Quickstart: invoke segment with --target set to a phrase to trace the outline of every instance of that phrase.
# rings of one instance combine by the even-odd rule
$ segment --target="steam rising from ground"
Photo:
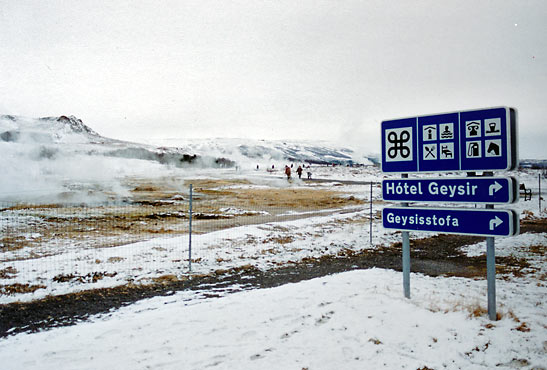
[[[122,180],[128,177],[151,176],[159,176],[169,174],[170,168],[159,163],[140,159],[105,156],[105,144],[122,145],[113,141],[103,140],[99,142],[102,138],[84,125],[79,128],[66,123],[82,123],[70,116],[65,123],[57,118],[38,119],[30,119],[1,116],[0,121],[0,158],[0,171],[2,178],[0,185],[0,201],[19,202],[106,202],[117,201],[128,195],[128,188],[124,185]]]
[[[239,171],[264,170],[273,167],[278,170],[291,163],[349,163],[353,161],[352,150],[338,148],[322,143],[284,142],[232,139],[210,139],[204,140],[174,139],[145,144],[125,142],[102,137],[74,116],[49,117],[37,119],[11,116],[0,116],[0,172],[3,179],[0,183],[0,200],[5,202],[56,203],[89,203],[118,202],[128,198],[132,189],[128,184],[131,178],[149,178],[167,177],[186,178],[202,174],[214,175],[227,169]],[[360,163],[368,162],[366,158],[359,158]]]
[[[1,164],[2,180],[0,184],[0,201],[55,202],[94,202],[117,201],[129,195],[128,189],[123,183],[123,179],[129,177],[141,177],[160,176],[169,174],[170,169],[158,163],[144,160],[109,157],[98,155],[89,155],[78,153],[65,153],[59,149],[53,156],[45,157],[36,154],[37,149],[30,145],[23,145],[11,143],[0,143],[0,151],[4,159]],[[49,152],[52,148],[42,149]]]

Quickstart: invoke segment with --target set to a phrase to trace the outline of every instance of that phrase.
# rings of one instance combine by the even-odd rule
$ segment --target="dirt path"
[[[21,332],[34,332],[54,327],[70,325],[86,320],[92,315],[108,313],[110,310],[125,306],[145,298],[173,295],[175,291],[188,290],[201,291],[203,297],[212,297],[219,296],[219,291],[226,293],[252,289],[273,287],[341,272],[376,267],[401,271],[401,243],[396,243],[390,246],[356,252],[349,250],[319,258],[310,258],[275,269],[263,271],[249,265],[227,270],[219,270],[209,275],[195,276],[186,280],[170,281],[162,281],[152,285],[129,285],[113,288],[92,290],[79,293],[51,297],[27,303],[16,303],[0,305],[0,338]],[[441,275],[486,278],[486,261],[484,256],[476,257],[468,257],[461,252],[460,247],[485,240],[479,237],[448,235],[440,235],[411,242],[411,270],[433,276]],[[528,265],[526,260],[509,257],[496,257],[497,273],[511,274],[518,276]],[[522,221],[521,232],[547,232],[547,220]]]

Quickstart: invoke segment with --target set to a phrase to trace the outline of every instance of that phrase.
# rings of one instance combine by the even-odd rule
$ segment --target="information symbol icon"
[[[410,161],[413,159],[412,152],[412,135],[411,128],[401,128],[397,129],[386,130],[386,161]]]

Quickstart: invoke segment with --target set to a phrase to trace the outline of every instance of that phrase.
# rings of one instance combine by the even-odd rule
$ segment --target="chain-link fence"
[[[367,191],[356,197],[345,192],[329,189],[252,187],[230,188],[210,188],[198,182],[178,195],[165,200],[152,200],[112,204],[59,204],[39,205],[0,203],[0,298],[3,302],[41,298],[46,295],[135,283],[157,282],[166,279],[185,279],[191,274],[204,274],[216,271],[251,265],[261,268],[269,268],[323,254],[333,254],[368,244],[373,231],[372,220],[378,218],[378,210],[373,210],[369,201],[380,197],[378,184],[371,184],[370,198]]]

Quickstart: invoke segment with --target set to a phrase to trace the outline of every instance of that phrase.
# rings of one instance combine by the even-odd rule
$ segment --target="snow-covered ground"
[[[547,365],[546,262],[547,232],[496,239],[496,255],[523,258],[531,265],[520,276],[502,275],[497,281],[497,310],[502,319],[491,323],[486,316],[486,280],[411,275],[411,299],[403,298],[401,273],[379,269],[348,272],[275,288],[234,293],[220,292],[222,298],[206,298],[206,292],[192,291],[174,292],[171,296],[148,299],[69,327],[57,328],[34,334],[23,333],[0,339],[0,367],[8,369],[90,369],[105,368],[128,369],[366,369],[389,368],[427,369],[476,369],[507,368],[544,369]],[[299,220],[271,221],[193,236],[192,273],[204,273],[251,264],[262,269],[348,249],[356,251],[400,241],[400,234],[382,228],[378,218],[373,219],[373,244],[369,242],[368,205],[362,205],[316,214]],[[41,298],[49,294],[61,294],[85,289],[114,286],[131,282],[146,282],[163,275],[187,275],[188,235],[169,238],[165,237],[108,248],[79,248],[59,243],[55,254],[24,260],[31,251],[24,249],[3,252],[1,284],[40,284],[47,281],[46,287],[29,294],[0,295],[0,304]],[[285,164],[278,158],[262,158],[259,170],[255,170],[257,162],[250,158],[238,169],[181,169],[133,158],[108,158],[86,148],[77,153],[91,166],[91,171],[84,170],[55,146],[57,138],[41,137],[44,144],[37,154],[27,140],[0,142],[0,152],[28,161],[31,166],[21,173],[21,163],[7,161],[4,166],[19,178],[4,190],[28,199],[22,192],[36,185],[28,182],[21,186],[16,182],[31,175],[45,175],[45,182],[40,184],[45,196],[67,188],[58,175],[82,173],[82,182],[88,181],[90,172],[95,182],[120,184],[118,177],[175,175],[190,179],[216,177],[248,179],[252,188],[303,187],[303,183],[282,181],[282,172],[267,173],[264,168],[276,159],[276,169]],[[357,199],[369,200],[371,187],[347,182],[379,182],[383,176],[374,166],[361,168],[312,166],[313,177],[328,181],[306,186],[342,191]],[[521,202],[504,208],[516,209],[523,218],[546,217],[547,212],[540,213],[536,197],[534,202]],[[524,171],[511,174],[537,193],[537,171]],[[56,276],[69,277],[77,271],[80,278],[99,270],[104,276],[99,281],[68,279],[52,282]],[[463,248],[469,256],[485,255],[485,242]],[[382,207],[379,186],[373,186],[374,216]],[[232,208],[225,212],[237,215],[251,210]],[[412,238],[424,237],[426,233],[411,233]],[[15,219],[19,222],[33,223],[32,219]],[[25,237],[36,238],[36,233],[29,232]],[[9,135],[19,135],[14,127]],[[15,121],[3,119],[6,126]]]
[[[141,283],[166,275],[188,275],[189,235],[176,237],[164,237],[107,248],[80,248],[76,242],[54,240],[41,248],[29,247],[3,253],[0,270],[18,272],[0,279],[0,284],[17,284],[41,285],[45,287],[31,293],[6,295],[0,295],[0,303],[34,300],[52,294],[57,295],[89,289],[116,286],[130,282]],[[219,269],[228,269],[250,264],[261,269],[266,269],[310,257],[319,257],[326,254],[336,254],[344,249],[359,250],[372,247],[369,240],[369,206],[356,206],[313,213],[317,215],[297,220],[261,223],[259,214],[251,217],[258,223],[192,236],[192,274],[207,274]],[[398,236],[392,231],[382,230],[378,219],[373,219],[373,245],[388,244],[398,240]],[[103,278],[97,281],[90,278],[98,271]],[[381,209],[376,203],[373,207],[374,215]],[[73,279],[55,279],[61,277],[73,276]],[[375,188],[375,198],[379,197],[379,190]],[[365,194],[355,193],[357,197]]]
[[[257,369],[374,369],[378,368],[447,369],[543,369],[547,362],[546,263],[544,254],[534,254],[529,247],[547,248],[547,233],[525,234],[509,238],[496,238],[496,254],[502,256],[525,257],[530,264],[523,277],[501,276],[497,279],[497,310],[502,320],[491,322],[486,315],[486,281],[482,279],[435,277],[411,274],[411,300],[403,297],[401,272],[378,269],[349,272],[269,289],[228,293],[220,291],[222,298],[205,298],[205,291],[177,292],[171,296],[148,299],[70,327],[57,328],[34,334],[16,334],[0,340],[0,361],[10,369],[89,369],[106,368],[129,369]],[[197,262],[192,267],[196,273],[251,264],[261,268],[345,249],[368,248],[368,224],[343,221],[364,220],[369,209],[357,207],[338,213],[285,222],[246,226],[195,236]],[[134,273],[141,279],[181,272],[180,259],[187,251],[187,237],[182,236],[93,251],[73,251],[66,255],[81,264],[82,272],[87,262],[94,270],[117,271],[125,253],[133,266],[152,266]],[[27,276],[32,280],[72,271],[70,263],[60,263],[64,257],[56,256],[28,267]],[[315,172],[334,181],[323,186],[339,188],[349,185],[337,183],[338,179],[349,180],[355,175],[346,168],[318,168]],[[401,238],[396,233],[382,229],[377,220],[374,224],[374,245],[391,243]],[[60,284],[50,291],[39,290],[25,299],[87,288],[85,284]],[[132,276],[119,274],[89,285],[95,287],[117,285]],[[536,202],[520,202],[514,207],[529,216],[539,217]],[[469,256],[485,255],[485,242],[463,248]],[[366,186],[354,186],[355,196],[366,198],[370,188]],[[293,238],[281,248],[275,239],[292,232]],[[161,263],[149,252],[151,248],[161,248]],[[534,181],[534,173],[521,175],[524,181]],[[412,233],[412,237],[421,237],[425,234]],[[364,168],[361,178],[369,176]],[[380,195],[374,187],[374,198]],[[4,303],[11,299],[2,297]]]
[[[36,334],[21,334],[0,340],[0,361],[6,369],[209,369],[414,369],[513,369],[517,368],[542,369],[546,363],[547,340],[546,313],[542,306],[545,301],[545,286],[529,281],[498,281],[497,288],[501,320],[492,323],[484,316],[476,317],[472,314],[478,306],[484,306],[486,282],[459,278],[433,278],[415,274],[411,275],[412,299],[403,298],[400,273],[388,270],[372,269],[349,272],[269,289],[246,291],[212,299],[199,298],[200,292],[180,292],[168,297],[149,299],[75,326],[54,329]]]
[[[221,269],[225,270],[251,264],[261,269],[266,269],[306,258],[317,258],[323,255],[334,255],[344,250],[361,250],[400,241],[400,236],[396,231],[383,229],[378,215],[383,206],[379,186],[373,186],[373,200],[372,245],[370,241],[370,212],[368,204],[318,212],[306,218],[289,221],[260,222],[261,213],[251,216],[257,223],[192,236],[192,273],[205,274]],[[18,284],[44,287],[31,293],[0,295],[0,303],[35,300],[52,294],[57,295],[89,289],[117,286],[129,283],[145,283],[166,275],[185,276],[188,272],[189,242],[188,234],[176,237],[161,237],[135,243],[123,243],[117,247],[99,248],[84,248],[76,241],[55,239],[39,248],[29,247],[3,252],[0,271],[17,271],[13,274],[7,273],[0,281],[4,285]],[[311,186],[347,192],[356,198],[367,202],[370,198],[370,185],[344,185],[339,180],[378,181],[378,170],[374,168],[321,167],[313,167],[319,178],[332,179],[332,182],[314,184]],[[547,245],[547,234],[524,234],[516,237],[496,238],[497,255],[521,257],[525,245]],[[271,175],[250,171],[237,173],[224,173],[220,176],[241,176],[255,183],[244,187],[274,188],[280,184],[288,186],[285,180],[271,180]],[[521,218],[539,215],[537,202],[520,202],[508,207],[519,211]],[[483,244],[468,247],[473,256],[484,252],[485,248]],[[519,181],[533,182],[534,176],[521,173]],[[229,209],[226,214],[253,212],[245,209]],[[103,238],[103,244],[120,244],[120,240]],[[32,223],[31,219],[16,216],[12,221]],[[423,238],[432,233],[411,233],[412,238]],[[292,188],[298,188],[305,185],[294,182]],[[24,237],[31,238],[38,237],[30,233]],[[285,214],[297,214],[293,210]],[[540,271],[544,269],[540,260]],[[101,278],[95,279],[97,272]]]

